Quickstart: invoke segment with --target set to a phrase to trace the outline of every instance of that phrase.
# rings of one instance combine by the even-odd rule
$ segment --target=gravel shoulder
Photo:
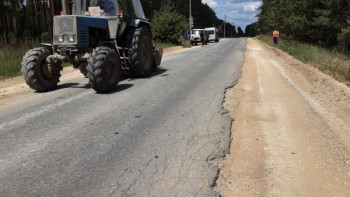
[[[216,190],[223,196],[348,196],[350,192],[350,89],[314,68],[304,64],[280,50],[274,48],[254,39],[247,40],[245,63],[242,70],[242,77],[234,88],[227,91],[224,105],[234,120],[232,128],[232,141],[230,153],[220,164],[221,168]]]

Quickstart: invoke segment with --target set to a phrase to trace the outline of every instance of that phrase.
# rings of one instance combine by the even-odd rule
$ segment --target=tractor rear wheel
[[[120,58],[114,49],[104,46],[100,46],[93,50],[91,55],[88,60],[87,72],[88,70],[87,76],[92,87],[95,91],[100,92],[107,92],[113,90],[116,86],[120,80],[121,67]]]
[[[59,81],[60,74],[60,70],[62,70],[62,67],[60,63],[54,64],[56,65],[51,65],[46,62],[47,57],[52,54],[48,49],[40,47],[42,48],[35,48],[28,51],[23,58],[21,65],[23,66],[21,70],[24,76],[26,82],[29,87],[40,92],[52,90],[56,88]]]
[[[136,77],[144,77],[148,76],[151,72],[153,67],[153,63],[152,58],[153,58],[152,47],[152,38],[150,32],[148,28],[144,26],[142,26],[134,30],[133,34],[128,54],[129,54],[130,66],[130,70],[132,75]]]

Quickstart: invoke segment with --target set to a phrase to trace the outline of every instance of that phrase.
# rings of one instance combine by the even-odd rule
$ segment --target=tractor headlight
[[[63,36],[57,36],[57,41],[59,42],[63,42],[64,40]]]
[[[68,38],[69,43],[70,42],[74,42],[74,35],[69,35]]]

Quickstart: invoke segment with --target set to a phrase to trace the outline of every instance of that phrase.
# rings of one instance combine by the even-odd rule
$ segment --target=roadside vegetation
[[[276,29],[289,40],[294,40],[330,49],[331,51],[335,50],[350,54],[350,0],[312,0],[302,0],[298,1],[292,0],[286,0],[282,1],[278,0],[263,0],[261,6],[257,9],[261,12],[257,15],[258,21],[247,26],[245,30],[245,34],[252,37],[260,34],[264,35],[265,34],[272,36],[272,32]]]
[[[167,48],[176,46],[176,44],[169,42],[165,42],[155,41],[154,44],[155,48]]]
[[[7,45],[5,46],[0,46],[0,80],[2,80],[16,76],[20,75],[21,73],[21,63],[23,55],[32,47],[28,46],[24,46],[26,45],[18,46],[14,47],[14,46]]]
[[[34,44],[34,42],[32,45],[28,45],[10,46],[11,45],[1,46],[0,44],[0,80],[3,80],[22,75],[21,70],[21,65],[22,59],[25,54],[28,50],[33,48],[36,47],[40,47],[39,43]],[[71,64],[69,63],[63,63],[62,67],[71,66]]]
[[[308,0],[299,0],[301,1],[287,0],[283,1],[277,0],[263,0],[259,9],[260,13],[257,15],[258,21],[247,26],[245,30],[245,35],[252,37],[256,36],[261,41],[279,48],[305,63],[307,63],[317,68],[323,72],[333,77],[337,80],[345,83],[350,86],[350,0],[316,0],[312,1]],[[279,29],[280,35],[278,45],[272,44],[272,33],[275,29]]]
[[[330,75],[337,80],[346,84],[350,87],[350,54],[343,53],[338,51],[334,49],[330,50],[316,45],[308,44],[289,39],[284,36],[280,37],[277,45],[273,44],[272,36],[268,35],[260,35],[256,37],[256,38],[270,45],[278,48],[282,50],[291,55],[297,59],[303,62],[311,65],[317,68],[326,74]]]
[[[177,13],[175,10],[173,5],[168,3],[163,6],[160,10],[155,12],[153,18],[151,25],[152,27],[153,32],[152,32],[155,39],[162,42],[171,43],[175,43],[177,42],[180,35],[182,35],[185,30],[186,30],[187,26],[186,18],[182,15]]]
[[[291,39],[328,48],[341,50],[347,53],[350,53],[350,1],[346,0],[312,0],[302,0],[298,1],[292,0],[286,0],[282,1],[278,0],[264,0],[259,10],[257,26],[259,34],[268,34],[272,35],[273,30],[277,28],[281,34],[287,36]]]

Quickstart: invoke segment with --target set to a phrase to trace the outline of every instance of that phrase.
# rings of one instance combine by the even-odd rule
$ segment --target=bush
[[[14,45],[18,44],[18,40],[16,36],[13,32],[9,32],[8,36],[9,40],[9,43],[13,45]]]
[[[2,80],[16,76],[21,75],[21,64],[22,58],[26,52],[28,49],[29,51],[29,45],[28,47],[23,45],[16,46],[6,45],[1,45],[0,48],[0,80]]]
[[[187,23],[186,18],[182,15],[175,12],[173,6],[169,4],[165,5],[164,4],[160,10],[160,11],[155,12],[153,16],[151,25],[152,27],[152,31],[154,39],[162,42],[166,42],[177,43],[180,35],[185,32],[187,27]]]
[[[41,35],[41,42],[46,43],[51,43],[52,41],[51,37],[49,33],[50,32],[43,32]]]
[[[25,30],[23,34],[22,35],[22,40],[24,44],[24,45],[29,46],[27,45],[31,45],[36,42],[32,35],[31,34],[29,30]]]
[[[338,34],[338,40],[340,49],[345,52],[350,53],[350,27],[345,28],[347,29],[342,29],[342,32]]]

